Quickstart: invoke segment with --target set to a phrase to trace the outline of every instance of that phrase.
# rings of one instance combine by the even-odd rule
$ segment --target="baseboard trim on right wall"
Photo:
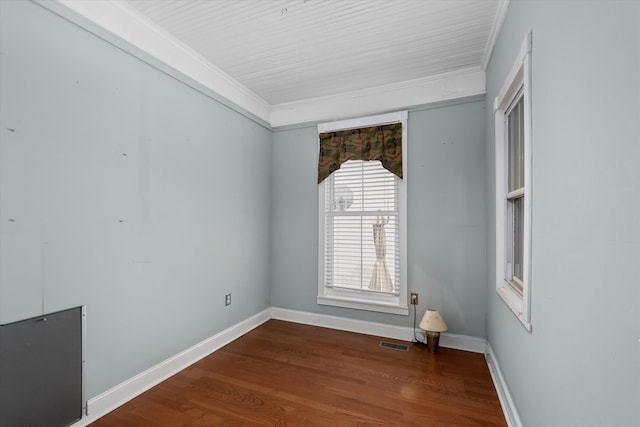
[[[523,425],[521,421],[515,405],[503,376],[499,366],[498,361],[492,348],[489,342],[487,340],[486,347],[485,356],[489,370],[501,404],[505,418],[509,427],[522,427]]]

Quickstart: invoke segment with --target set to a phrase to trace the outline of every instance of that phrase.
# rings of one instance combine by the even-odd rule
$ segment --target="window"
[[[377,160],[348,160],[319,184],[319,269],[318,304],[399,314],[408,314],[406,276],[406,121],[407,111],[319,125],[319,133],[361,128],[393,123],[402,123],[402,136],[403,180],[388,170]]]
[[[528,34],[508,78],[494,104],[495,117],[496,191],[496,291],[527,329],[531,331],[530,306],[530,286],[531,212],[531,129],[530,67],[531,34]]]

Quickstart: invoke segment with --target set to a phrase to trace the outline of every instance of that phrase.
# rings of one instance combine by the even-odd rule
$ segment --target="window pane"
[[[395,211],[397,207],[397,188],[395,175],[383,168],[379,161],[362,161],[347,161],[329,177],[332,194],[328,194],[329,199],[325,205],[327,209],[334,212],[345,211]]]
[[[392,216],[382,218],[385,222],[384,229],[384,238],[376,240],[375,229],[380,227],[379,219],[374,216],[336,216],[330,218],[333,234],[331,238],[333,245],[332,257],[327,263],[327,277],[332,279],[327,285],[338,287],[371,290],[379,290],[390,292],[395,291],[397,263],[397,218]],[[380,272],[385,270],[389,277],[389,288],[372,289],[370,285],[374,271],[380,276],[384,274]]]
[[[518,101],[508,114],[507,117],[508,157],[508,192],[524,187],[524,97],[520,97]]]
[[[523,272],[524,224],[524,197],[520,197],[512,200],[513,206],[513,276],[523,282]]]
[[[398,293],[400,268],[399,255],[398,186],[397,177],[382,167],[379,161],[347,161],[341,168],[326,179],[325,203],[325,286],[367,290],[390,293]]]

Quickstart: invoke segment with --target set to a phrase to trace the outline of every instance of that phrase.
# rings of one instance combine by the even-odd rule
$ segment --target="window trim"
[[[333,288],[324,286],[324,236],[325,228],[324,213],[325,187],[327,180],[318,185],[318,205],[319,209],[318,226],[318,287],[317,304],[401,315],[408,315],[407,256],[407,202],[406,198],[407,162],[407,124],[408,112],[405,110],[396,112],[318,124],[318,134],[328,132],[402,122],[402,158],[404,179],[398,179],[398,202],[400,276],[399,295],[392,297],[371,291]]]
[[[528,33],[506,80],[494,103],[495,127],[495,158],[496,224],[496,291],[528,332],[532,331],[530,302],[531,298],[531,176],[532,129],[531,120],[531,62],[532,34]],[[506,121],[506,114],[521,95],[523,97],[524,115],[524,231],[523,242],[523,270],[522,293],[504,277],[507,261],[508,221],[507,214],[508,200],[511,194],[507,190],[508,177],[507,172],[508,162],[507,153],[508,141]]]

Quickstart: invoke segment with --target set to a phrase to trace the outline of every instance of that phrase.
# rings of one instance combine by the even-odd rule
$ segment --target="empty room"
[[[630,427],[640,425],[640,0],[0,0],[0,427],[247,426],[391,426]]]

